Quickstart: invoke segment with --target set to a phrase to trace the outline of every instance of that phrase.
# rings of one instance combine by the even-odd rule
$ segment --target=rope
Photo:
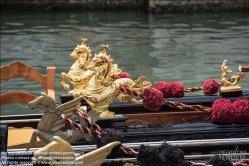
[[[120,148],[127,154],[131,155],[135,155],[135,156],[139,153],[137,152],[132,149],[128,147],[126,147],[122,145]]]
[[[88,115],[77,108],[74,111],[75,114],[79,116],[83,119],[85,120],[92,126],[93,130],[90,129],[75,122],[68,118],[65,114],[61,114],[62,119],[63,119],[67,122],[76,127],[83,132],[88,134],[92,137],[96,138],[96,137],[100,138],[105,134],[104,130],[99,127],[96,123],[92,121],[90,117]],[[132,149],[124,146],[121,146],[121,148],[124,152],[124,153],[132,155],[136,155],[139,153]]]
[[[128,88],[124,86],[119,86],[119,88],[121,91],[122,92],[125,94],[129,94],[127,95],[142,97],[140,98],[145,99],[145,97],[142,93],[138,92],[135,91]]]
[[[193,87],[191,88],[186,88],[185,87],[184,92],[193,92],[201,90],[205,90],[204,89],[203,87]]]
[[[164,99],[163,102],[165,104],[173,108],[184,110],[187,109],[191,110],[200,111],[211,112],[211,108],[209,107],[204,106],[200,105],[187,105],[182,103],[169,101]]]
[[[63,119],[67,122],[76,127],[83,132],[86,133],[95,138],[97,137],[100,138],[102,137],[102,133],[101,133],[98,131],[92,130],[87,127],[84,126],[77,123],[73,121],[67,117],[66,116],[65,114],[62,114],[60,115],[62,119]]]
[[[74,111],[75,114],[79,116],[83,119],[87,121],[92,127],[92,128],[98,132],[102,133],[100,134],[103,135],[105,133],[104,130],[101,129],[96,123],[92,121],[90,117],[85,113],[80,110],[81,109],[76,108]]]
[[[164,99],[162,103],[163,104],[165,104],[173,108],[185,110],[184,109],[194,110],[196,111],[200,111],[211,112],[211,108],[209,107],[204,106],[200,105],[186,105],[182,103],[177,102],[169,101],[165,99]],[[146,98],[142,93],[138,92],[135,91],[123,86],[120,86],[119,89],[124,93],[129,95],[141,97],[145,102],[146,100]]]

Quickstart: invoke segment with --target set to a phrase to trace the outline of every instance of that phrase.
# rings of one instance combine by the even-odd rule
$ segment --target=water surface
[[[108,52],[122,70],[131,74],[133,79],[137,79],[141,75],[147,76],[148,80],[154,83],[161,81],[173,82],[178,81],[183,83],[185,87],[201,86],[204,81],[208,79],[215,79],[219,80],[221,74],[220,67],[224,59],[228,60],[228,65],[236,74],[239,65],[249,65],[249,13],[197,14],[186,15],[182,14],[164,14],[156,15],[144,13],[128,12],[83,12],[79,13],[69,12],[32,12],[28,13],[3,13],[1,16],[1,66],[8,64],[16,60],[22,61],[29,65],[33,66],[45,75],[47,66],[56,66],[56,81],[55,86],[57,103],[61,102],[58,97],[62,94],[68,93],[59,85],[59,77],[62,72],[67,72],[74,61],[69,55],[77,45],[81,43],[81,38],[88,38],[88,44],[92,50],[92,55],[99,53],[100,49],[100,44],[106,44],[110,46]],[[33,82],[28,83],[20,78],[15,78],[7,82],[1,80],[1,93],[12,90],[21,90],[30,92],[38,96],[45,89]],[[38,113],[39,111],[30,110],[26,105],[11,104],[1,106],[1,115],[11,114]],[[238,83],[245,91],[249,91],[249,75]],[[203,94],[203,92],[197,92],[186,95],[198,95]]]

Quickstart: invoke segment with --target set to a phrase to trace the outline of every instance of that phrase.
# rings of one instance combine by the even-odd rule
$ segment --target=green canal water
[[[57,103],[60,103],[59,96],[68,92],[59,86],[60,76],[61,72],[68,72],[69,68],[76,61],[69,56],[77,44],[81,44],[81,38],[88,38],[88,44],[92,51],[92,55],[96,54],[100,52],[100,44],[106,44],[110,46],[108,52],[120,69],[131,74],[132,78],[136,79],[140,76],[144,75],[154,84],[159,81],[176,82],[174,81],[182,82],[185,87],[201,86],[204,81],[208,79],[220,79],[221,73],[220,67],[224,59],[228,60],[227,66],[232,69],[234,74],[238,72],[238,65],[249,65],[249,13],[239,13],[193,14],[189,15],[183,14],[164,14],[156,15],[144,13],[132,12],[80,12],[34,12],[10,13],[6,12],[1,14],[1,66],[8,64],[17,59],[37,68],[41,72],[45,74],[47,66],[56,66],[56,81],[55,86]],[[7,82],[1,80],[1,93],[13,90],[18,90],[27,91],[37,95],[44,91],[43,87],[34,82],[27,82],[23,79],[19,78],[15,78]],[[36,113],[41,113],[37,110],[30,110],[27,105],[17,104],[1,105],[1,115]],[[249,72],[246,77],[239,82],[244,91],[249,91]],[[186,95],[200,95],[204,93],[202,91],[192,93]]]

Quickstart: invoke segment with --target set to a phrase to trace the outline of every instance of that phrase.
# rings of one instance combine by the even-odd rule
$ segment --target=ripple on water
[[[190,27],[190,25],[188,24],[174,24],[171,26],[176,27]]]
[[[48,26],[34,26],[31,28],[38,29],[48,29],[50,27]]]
[[[239,24],[236,22],[227,22],[229,21],[225,22],[222,21],[218,23],[221,24],[225,24],[232,25]]]
[[[24,24],[25,23],[20,23],[17,22],[13,23],[4,23],[5,25],[18,26],[23,26]]]
[[[245,31],[249,32],[249,26],[232,26],[234,27],[229,27],[229,29],[238,30],[247,30]]]
[[[60,24],[62,25],[58,25],[58,27],[68,28],[72,28],[76,26],[72,25],[66,25]]]
[[[21,30],[1,30],[1,34],[8,34],[19,33],[23,31]]]
[[[79,23],[81,21],[75,20],[66,20],[66,22],[73,23]]]

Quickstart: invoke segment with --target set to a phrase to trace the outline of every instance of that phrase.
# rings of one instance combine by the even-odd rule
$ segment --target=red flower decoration
[[[145,100],[143,102],[144,106],[148,109],[150,110],[154,110],[155,111],[160,109],[164,98],[163,99],[163,95],[161,91],[155,88],[147,88],[149,89],[145,89],[144,93],[142,94],[145,98]]]
[[[170,97],[171,93],[171,85],[168,83],[163,81],[159,81],[161,82],[156,83],[154,87],[159,90],[163,93],[163,97],[167,98]]]
[[[182,83],[177,82],[173,82],[169,85],[171,85],[171,97],[183,97],[184,95],[184,87]]]
[[[217,93],[219,89],[220,85],[218,81],[214,80],[206,80],[203,84],[204,93],[205,95],[209,95]]]
[[[131,75],[129,73],[125,72],[121,72],[118,76],[118,78],[130,78],[131,80]]]
[[[235,109],[235,114],[236,118],[235,120],[237,123],[241,123],[246,124],[244,123],[249,123],[249,100],[245,99],[236,99],[238,100],[234,101],[233,105]]]
[[[223,99],[218,99],[213,103],[212,107],[212,111],[211,118],[213,122],[217,122],[225,124],[230,124],[234,122],[235,120],[235,110],[233,105],[230,100],[225,99],[221,98]]]

